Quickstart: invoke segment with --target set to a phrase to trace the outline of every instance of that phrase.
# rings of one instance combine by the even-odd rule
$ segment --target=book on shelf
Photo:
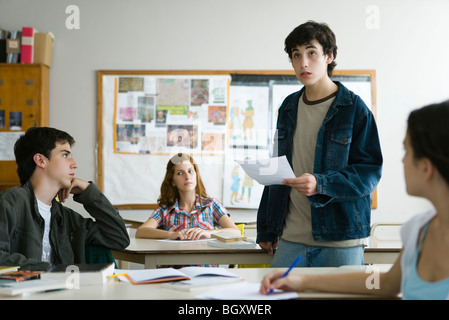
[[[106,282],[109,276],[113,275],[115,266],[114,263],[100,263],[98,264],[84,264],[62,265],[58,265],[51,269],[47,272],[41,273],[41,279],[48,280],[62,280],[66,281],[68,277],[75,274],[79,275],[79,285],[85,285],[102,284]]]
[[[17,30],[12,30],[11,33],[10,38],[7,38],[6,47],[7,59],[6,63],[18,63],[19,61],[20,54],[21,50],[21,31]]]
[[[7,60],[7,39],[9,38],[10,32],[6,30],[0,29],[0,63],[5,63]]]
[[[31,27],[22,27],[21,49],[20,62],[23,63],[33,63],[34,61],[34,43],[35,33],[37,33],[37,30]]]
[[[179,269],[169,268],[148,269],[140,270],[130,270],[125,277],[133,284],[142,284],[166,282],[189,280],[206,277],[211,278],[241,278],[221,267],[184,267]]]

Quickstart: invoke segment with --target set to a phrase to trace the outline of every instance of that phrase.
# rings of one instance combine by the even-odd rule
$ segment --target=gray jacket
[[[29,181],[22,186],[9,189],[0,194],[0,265],[16,265],[28,270],[48,270],[52,265],[61,264],[70,264],[85,263],[85,246],[89,244],[102,246],[114,250],[121,250],[129,245],[129,237],[123,220],[117,211],[108,200],[93,183],[79,195],[74,195],[74,200],[82,204],[88,213],[95,219],[85,218],[73,210],[64,206],[54,199],[52,203],[51,214],[50,240],[52,251],[52,264],[42,261],[42,241],[44,230],[44,219],[39,215],[38,207],[32,184]]]

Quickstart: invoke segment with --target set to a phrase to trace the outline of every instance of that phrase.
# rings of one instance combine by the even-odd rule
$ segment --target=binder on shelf
[[[7,45],[6,49],[7,53],[7,63],[18,63],[21,50],[21,31],[17,30],[13,30],[9,39],[7,39]]]
[[[4,30],[0,29],[0,63],[5,63],[7,60],[7,40],[9,36],[9,31]]]
[[[41,63],[51,67],[54,42],[55,38],[54,34],[51,32],[47,33],[35,33],[34,50],[34,63]]]
[[[21,53],[21,57],[20,62],[23,63],[33,63],[34,61],[34,40],[35,34],[37,30],[31,27],[22,27],[22,34]]]

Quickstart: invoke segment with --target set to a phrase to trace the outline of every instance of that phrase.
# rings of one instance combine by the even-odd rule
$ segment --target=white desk
[[[10,297],[0,296],[0,299],[51,300],[180,300],[178,299],[189,300],[194,299],[199,294],[212,288],[206,288],[196,289],[190,292],[171,289],[166,287],[159,283],[151,284],[134,285],[126,282],[121,282],[115,278],[107,280],[109,281],[102,285],[81,286],[79,289],[66,290],[40,293]],[[377,299],[377,296],[365,295],[330,293],[308,292],[310,293],[300,293],[298,299]],[[270,268],[248,268],[238,269],[230,269],[230,271],[244,278],[249,283],[260,283],[265,274],[273,270]],[[334,273],[351,272],[365,270],[360,267],[360,269],[342,267],[340,268],[294,268],[291,273],[305,274],[318,273]],[[380,271],[388,270],[384,268]]]
[[[365,249],[364,256],[365,264],[393,264],[398,256],[402,246],[399,239],[396,241],[379,241],[374,237],[370,237],[369,242],[369,246]],[[231,217],[234,222],[249,224],[248,231],[244,233],[249,237],[255,237],[257,233],[255,229],[256,214],[257,210],[234,209],[230,209]],[[130,224],[132,228],[136,228],[148,219],[151,214],[152,210],[121,210],[120,212],[126,223]],[[150,259],[147,265],[142,257],[137,258],[137,255],[142,255],[145,248],[132,242],[127,249],[127,255],[122,255],[125,261],[135,262],[139,263],[146,264],[148,268],[154,265]],[[239,263],[262,264],[269,264],[273,260],[269,257],[263,257],[258,253],[253,252],[251,258],[255,258],[254,262],[241,262]],[[230,259],[220,252],[223,261],[227,261],[220,264],[237,264],[236,259]],[[211,253],[203,251],[201,255],[206,259],[202,261],[208,261]],[[195,262],[195,264],[207,264],[212,262]],[[156,259],[162,259],[161,254]],[[195,258],[191,254],[189,258]],[[214,259],[217,259],[217,252]],[[164,259],[168,259],[168,254]],[[132,258],[134,260],[125,260]],[[237,261],[241,261],[239,258]]]
[[[207,241],[185,242],[181,241],[171,242],[163,242],[152,239],[143,239],[131,238],[130,244],[124,251],[112,251],[114,258],[118,260],[144,264],[146,268],[156,268],[157,265],[187,265],[191,264],[195,265],[206,264],[270,264],[273,257],[269,255],[257,245],[253,248],[238,249],[213,247]],[[213,242],[219,240],[209,240]]]

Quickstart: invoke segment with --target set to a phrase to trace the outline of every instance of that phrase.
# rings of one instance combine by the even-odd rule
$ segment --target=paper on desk
[[[281,184],[284,179],[294,178],[296,177],[285,155],[284,156],[278,157],[247,162],[235,160],[243,169],[248,175],[259,183],[263,185],[272,185]]]
[[[280,300],[293,299],[298,297],[298,294],[295,292],[289,292],[275,291],[274,293],[267,295],[263,295],[259,293],[260,283],[242,283],[244,284],[231,285],[224,288],[223,287],[212,289],[199,295],[195,297],[201,299],[205,299],[228,300],[230,299],[235,300]]]
[[[217,239],[209,238],[201,238],[203,239],[193,240],[181,240],[163,239],[159,239],[155,241],[162,242],[179,243],[185,243],[198,242],[202,242],[213,241]]]

